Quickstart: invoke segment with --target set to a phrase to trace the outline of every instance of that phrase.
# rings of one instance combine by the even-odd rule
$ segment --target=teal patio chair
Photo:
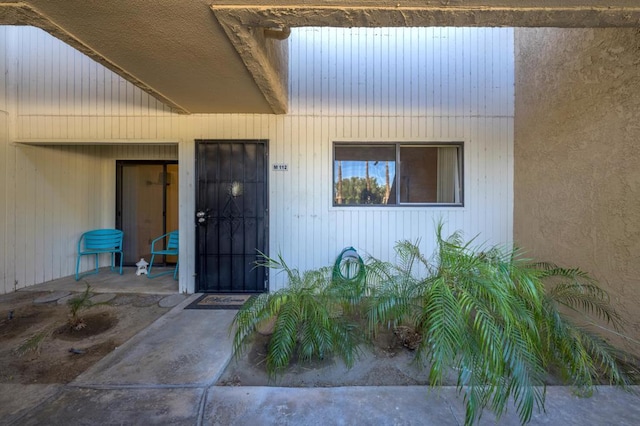
[[[151,246],[151,258],[147,275],[148,278],[154,278],[171,273],[171,271],[166,271],[153,275],[152,271],[155,255],[174,256],[179,256],[179,231],[177,230],[163,235],[153,240]],[[177,279],[177,275],[179,266],[179,262],[177,262],[173,273],[175,279]]]
[[[82,276],[99,273],[99,254],[111,254],[111,270],[115,271],[115,255],[120,254],[119,274],[123,275],[122,262],[123,231],[115,229],[97,229],[83,233],[80,238],[77,245],[77,257],[75,275],[76,282],[81,278],[80,271],[79,273],[81,257],[87,255],[95,255],[95,271],[82,274]]]

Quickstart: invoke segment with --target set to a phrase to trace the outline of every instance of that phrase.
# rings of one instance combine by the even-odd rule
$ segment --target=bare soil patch
[[[64,340],[73,341],[80,341],[102,333],[116,326],[118,322],[118,317],[111,311],[107,310],[102,312],[92,314],[88,314],[83,317],[85,323],[85,327],[78,329],[76,329],[68,324],[64,324],[56,329],[53,335],[53,337]]]
[[[360,345],[360,354],[352,367],[348,368],[340,358],[334,357],[313,360],[309,362],[299,362],[295,355],[290,366],[273,378],[269,377],[266,370],[266,359],[269,337],[256,333],[246,352],[240,357],[232,360],[220,379],[217,385],[236,386],[265,386],[310,387],[367,386],[425,385],[429,383],[427,369],[421,368],[414,360],[414,351],[408,348],[412,346],[404,334],[405,330],[381,329],[373,343]],[[455,376],[451,376],[445,384],[455,384]]]
[[[416,361],[414,349],[419,345],[420,337],[414,330],[408,327],[401,326],[394,329],[380,328],[372,343],[360,345],[359,357],[349,369],[340,358],[335,356],[304,362],[299,361],[295,353],[290,365],[274,377],[269,376],[266,369],[266,360],[270,336],[257,333],[252,337],[245,352],[239,357],[233,358],[216,384],[223,386],[271,386],[296,387],[386,386],[430,385],[428,368]],[[565,385],[557,369],[553,369],[545,376],[545,384],[549,386]],[[640,376],[634,372],[640,370],[640,365],[630,365],[626,370],[635,385],[640,383]],[[457,371],[451,370],[440,385],[455,386],[457,381]],[[601,384],[609,383],[603,380]]]
[[[157,303],[162,296],[133,294],[119,295],[109,303],[84,310],[81,314],[86,326],[76,331],[68,325],[69,308],[65,305],[60,305],[55,302],[44,304],[33,304],[33,300],[47,293],[29,292],[16,292],[0,296],[0,383],[30,384],[35,383],[67,383],[164,314],[170,308],[160,308]],[[29,340],[33,342],[40,336],[41,341],[22,353],[18,350]]]

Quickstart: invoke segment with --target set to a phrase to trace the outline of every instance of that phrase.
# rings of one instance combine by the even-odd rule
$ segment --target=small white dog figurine
[[[139,262],[136,263],[137,268],[136,275],[139,276],[143,274],[148,275],[148,271],[147,269],[148,263],[143,259],[145,258],[141,258]]]

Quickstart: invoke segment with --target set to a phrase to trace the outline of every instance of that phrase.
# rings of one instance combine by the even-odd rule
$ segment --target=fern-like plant
[[[308,361],[315,357],[320,358],[334,354],[340,356],[348,367],[352,366],[358,351],[359,334],[355,332],[355,325],[340,313],[358,297],[353,292],[353,287],[346,286],[338,280],[333,280],[331,268],[307,271],[303,273],[289,267],[279,254],[276,260],[263,255],[263,259],[257,265],[281,271],[287,274],[288,286],[272,293],[264,293],[248,300],[237,313],[232,324],[235,329],[233,348],[235,356],[241,356],[250,338],[261,323],[275,318],[274,328],[268,346],[266,365],[268,373],[273,377],[288,365],[296,352],[301,360]]]
[[[614,330],[605,329],[621,336],[622,321],[619,315],[610,305],[609,295],[586,273],[578,269],[561,268],[551,263],[535,263],[530,266],[541,272],[541,277],[546,283],[543,305],[543,320],[539,321],[540,331],[546,345],[545,360],[548,365],[558,369],[563,379],[579,388],[582,393],[591,394],[594,385],[605,382],[614,385],[627,385],[630,377],[638,377],[637,359],[612,345],[601,336],[594,333],[591,329],[600,328],[599,323],[610,325]]]
[[[86,327],[86,323],[80,315],[81,312],[88,309],[105,303],[95,303],[90,300],[92,296],[90,285],[86,282],[86,288],[84,292],[68,300],[67,304],[69,308],[68,322],[71,328],[75,330],[79,330]]]
[[[67,303],[69,309],[68,320],[68,325],[75,330],[79,330],[87,326],[80,313],[85,310],[105,303],[95,303],[90,300],[92,295],[90,285],[86,282],[86,287],[84,292],[68,300]],[[28,352],[34,352],[39,353],[41,347],[45,340],[51,336],[55,329],[55,326],[51,325],[31,335],[24,340],[16,350],[17,355],[23,355]]]
[[[544,381],[550,365],[556,365],[570,383],[583,388],[592,386],[596,374],[605,374],[611,383],[625,384],[625,377],[617,362],[617,352],[602,339],[572,324],[558,309],[558,304],[580,309],[617,324],[617,316],[608,303],[604,292],[581,271],[533,264],[520,257],[518,251],[498,248],[474,249],[456,233],[446,239],[442,237],[442,224],[438,224],[436,234],[437,251],[430,260],[421,254],[417,242],[402,241],[396,244],[397,264],[371,259],[367,262],[367,273],[370,296],[367,309],[372,330],[379,324],[410,324],[423,337],[416,351],[417,362],[429,369],[430,385],[438,386],[451,371],[457,371],[457,387],[463,395],[466,409],[465,424],[472,424],[478,420],[485,408],[490,408],[499,417],[504,413],[511,398],[523,424],[530,420],[534,407],[543,408],[545,391]],[[561,283],[547,291],[544,282],[553,276],[573,279],[568,283]]]
[[[416,351],[416,361],[429,370],[430,385],[438,386],[455,371],[458,390],[464,395],[466,425],[475,423],[486,409],[491,409],[499,419],[512,400],[522,423],[529,422],[535,407],[544,408],[545,381],[550,370],[559,371],[563,379],[588,395],[594,384],[602,381],[623,386],[628,383],[626,371],[621,367],[628,357],[590,330],[577,324],[576,317],[589,325],[601,321],[620,329],[620,318],[609,303],[608,296],[587,274],[577,269],[567,269],[544,263],[533,263],[521,257],[519,250],[496,247],[474,249],[458,232],[445,239],[442,235],[443,224],[436,226],[436,251],[429,259],[421,253],[418,242],[401,241],[395,245],[396,263],[368,258],[363,276],[364,282],[347,282],[327,268],[302,273],[287,266],[280,255],[276,260],[264,256],[260,265],[286,272],[289,285],[281,290],[256,296],[243,306],[234,319],[235,332],[233,348],[237,357],[241,354],[258,325],[275,317],[274,331],[268,346],[267,371],[273,375],[288,365],[295,353],[303,360],[337,353],[349,367],[354,361],[362,333],[340,313],[358,309],[367,313],[370,336],[381,326],[409,325],[421,336]]]
[[[15,353],[19,356],[22,356],[29,352],[34,352],[39,354],[43,342],[53,333],[54,327],[48,326],[33,334],[24,339],[21,343],[19,347],[15,349]]]

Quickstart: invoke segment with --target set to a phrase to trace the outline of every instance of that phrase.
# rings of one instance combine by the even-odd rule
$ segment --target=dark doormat
[[[240,309],[245,302],[253,295],[250,294],[204,294],[183,309]]]

